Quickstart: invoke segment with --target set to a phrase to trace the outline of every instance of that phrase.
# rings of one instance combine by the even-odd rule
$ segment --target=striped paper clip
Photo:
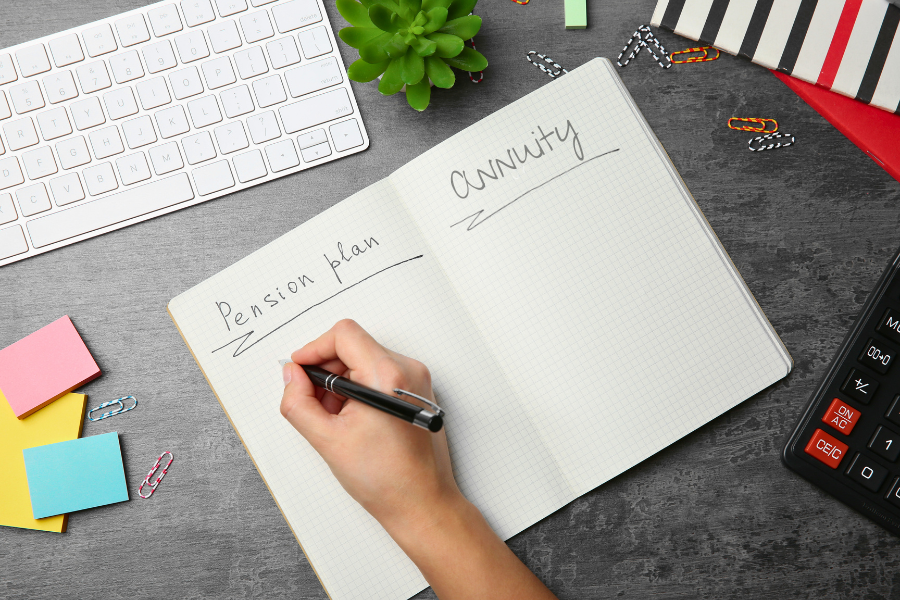
[[[750,151],[754,152],[764,151],[791,146],[795,143],[795,139],[792,134],[784,133],[771,133],[751,139],[748,143]],[[767,145],[761,145],[765,141],[780,139],[790,137],[790,141],[786,143],[778,142],[774,142]],[[754,147],[755,142],[759,144],[759,147]]]
[[[548,56],[540,54],[534,51],[529,51],[526,55],[526,60],[538,68],[552,78],[555,78],[564,74],[568,73],[568,71]],[[555,71],[545,66],[539,61],[532,60],[532,56],[536,56],[545,63],[552,66]]]
[[[512,2],[513,2],[520,5],[526,5],[531,1],[529,0],[512,0]]]
[[[650,52],[654,59],[661,68],[667,69],[671,67],[673,63],[665,49],[659,41],[653,34],[649,26],[644,25],[635,30],[628,42],[620,53],[617,59],[617,63],[620,67],[624,67],[639,53],[642,48],[646,48]],[[659,50],[659,56],[654,49]],[[627,55],[623,62],[623,56]]]
[[[173,454],[168,451],[164,451],[159,457],[153,467],[144,479],[141,484],[138,491],[140,496],[145,499],[150,498],[163,478],[166,474],[167,470],[174,460]],[[161,465],[163,458],[167,453],[170,457],[167,464],[163,467],[162,472],[152,484],[150,481],[151,477],[157,472]],[[144,495],[142,491],[144,485],[148,485],[150,490],[148,494]]]
[[[779,127],[777,121],[773,119],[753,118],[737,118],[733,117],[728,120],[728,127],[734,130],[771,134],[777,132]],[[755,123],[759,126],[740,125],[736,126],[731,123],[733,122],[742,123]],[[770,130],[767,130],[767,123],[772,123],[774,127]]]
[[[484,78],[484,72],[479,70],[478,75],[478,79],[476,79],[472,72],[468,72],[468,75],[472,83],[480,83]],[[476,50],[475,41],[474,43],[474,37],[469,40],[472,50]]]
[[[671,53],[670,59],[673,64],[682,64],[703,62],[707,62],[717,60],[720,56],[720,51],[716,48],[709,46],[690,48]],[[675,56],[679,55],[696,53],[703,52],[702,56],[687,57],[685,60],[676,60]],[[709,50],[715,50],[715,56],[710,56]]]
[[[92,409],[88,413],[88,419],[91,421],[97,421],[132,410],[136,407],[138,402],[134,396],[129,395],[121,398],[106,402]],[[109,411],[96,418],[92,418],[92,413],[114,405],[118,405],[118,408]],[[133,401],[133,405],[127,408],[122,401],[131,400]]]

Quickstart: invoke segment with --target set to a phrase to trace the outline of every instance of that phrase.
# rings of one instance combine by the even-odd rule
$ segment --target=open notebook
[[[379,182],[354,195],[169,302],[169,311],[331,598],[407,598],[428,585],[375,520],[344,492],[319,456],[279,414],[283,386],[278,361],[346,316],[354,318],[386,346],[423,361],[431,369],[438,402],[447,410],[446,425],[458,484],[504,540],[638,463],[788,374],[792,362],[607,59],[595,59],[457,134]]]

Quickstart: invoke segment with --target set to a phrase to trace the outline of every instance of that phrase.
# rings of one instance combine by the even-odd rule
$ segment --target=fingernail
[[[283,376],[284,384],[287,385],[291,380],[292,375],[291,368],[291,363],[286,363],[283,367]]]

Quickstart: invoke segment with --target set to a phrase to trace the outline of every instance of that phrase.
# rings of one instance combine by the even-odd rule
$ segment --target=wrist
[[[444,544],[434,542],[459,537],[461,531],[474,522],[481,522],[483,519],[478,509],[467,500],[458,489],[454,489],[436,501],[425,505],[419,505],[400,514],[382,516],[378,520],[404,552],[416,562],[416,557],[421,556]]]

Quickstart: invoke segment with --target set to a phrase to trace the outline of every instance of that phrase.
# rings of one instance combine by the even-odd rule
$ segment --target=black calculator
[[[896,535],[900,535],[900,383],[900,272],[900,251],[890,263],[867,300],[859,318],[844,340],[819,387],[812,397],[783,451],[783,459],[787,466]]]

